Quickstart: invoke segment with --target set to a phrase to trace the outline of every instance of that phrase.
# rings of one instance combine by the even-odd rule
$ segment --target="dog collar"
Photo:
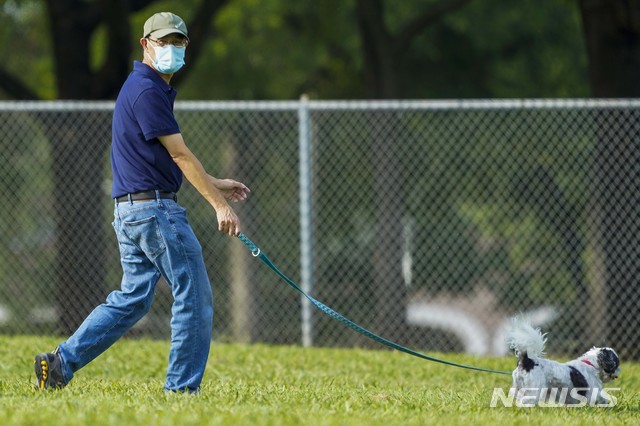
[[[587,364],[592,367],[595,368],[596,368],[590,361],[583,359],[581,361],[586,364]]]

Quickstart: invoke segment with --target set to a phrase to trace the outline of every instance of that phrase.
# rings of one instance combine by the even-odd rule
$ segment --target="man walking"
[[[184,20],[171,13],[163,12],[152,15],[145,23],[143,36],[140,40],[144,57],[142,62],[134,61],[134,68],[119,93],[113,116],[111,158],[113,177],[112,195],[115,201],[114,225],[119,245],[123,275],[120,290],[112,292],[103,303],[91,312],[75,333],[50,353],[43,353],[35,357],[35,371],[40,389],[61,388],[68,384],[76,372],[110,347],[149,311],[157,282],[162,275],[171,288],[173,298],[169,363],[164,387],[166,391],[195,392],[199,390],[208,357],[212,333],[213,299],[200,245],[187,219],[185,209],[176,202],[183,175],[212,206],[217,216],[219,231],[236,236],[240,233],[240,221],[227,201],[244,201],[250,191],[244,184],[230,179],[219,179],[207,174],[200,162],[185,144],[172,110],[177,93],[169,84],[172,77],[184,64],[184,53],[190,41]]]

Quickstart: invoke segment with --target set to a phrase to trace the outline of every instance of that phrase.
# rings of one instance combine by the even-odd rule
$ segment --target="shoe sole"
[[[34,364],[35,373],[38,380],[38,386],[40,390],[44,390],[48,388],[49,372],[49,364],[47,356],[38,355],[35,359]]]

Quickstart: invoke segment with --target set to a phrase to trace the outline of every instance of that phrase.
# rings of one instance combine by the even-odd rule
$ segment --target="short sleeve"
[[[141,92],[133,107],[134,114],[146,140],[148,141],[157,137],[175,134],[180,132],[179,126],[174,116],[171,102],[165,94],[157,90],[152,89],[148,89]]]

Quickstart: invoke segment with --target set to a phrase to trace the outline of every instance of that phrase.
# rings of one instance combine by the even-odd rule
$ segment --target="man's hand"
[[[227,204],[216,209],[216,216],[218,220],[218,230],[231,236],[238,236],[241,231],[240,226],[240,222],[237,216],[232,208]]]
[[[250,191],[248,187],[241,183],[231,179],[218,179],[209,175],[210,183],[224,196],[225,200],[236,202],[246,200]],[[239,219],[232,208],[227,204],[216,209],[216,215],[218,219],[219,231],[233,236],[237,236],[241,233]]]
[[[221,192],[226,200],[235,202],[247,200],[248,195],[251,191],[247,186],[240,182],[230,179],[219,179],[209,176],[212,181],[213,185]]]

